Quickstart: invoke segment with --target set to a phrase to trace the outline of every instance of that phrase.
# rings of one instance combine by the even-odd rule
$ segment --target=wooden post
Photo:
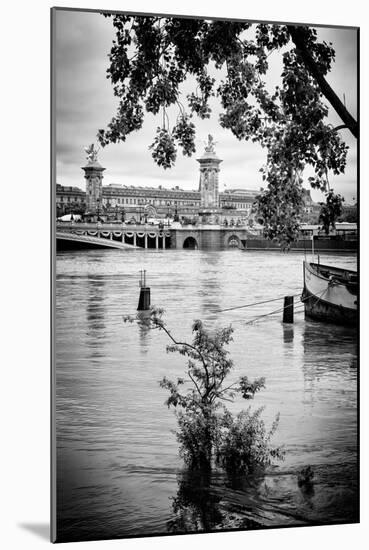
[[[150,310],[150,287],[146,287],[146,270],[142,271],[143,270],[140,271],[141,277],[141,278],[139,282],[140,290],[139,300],[137,310],[140,311],[146,311]]]
[[[284,300],[283,319],[283,323],[293,323],[294,321],[294,297],[292,296],[285,296]]]

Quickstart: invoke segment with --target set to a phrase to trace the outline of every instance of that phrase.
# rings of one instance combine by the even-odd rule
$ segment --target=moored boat
[[[355,326],[357,323],[357,311],[358,285],[357,272],[345,269],[305,261],[303,262],[304,280],[304,287],[301,299],[304,303],[305,307],[305,316],[314,319],[327,322]]]

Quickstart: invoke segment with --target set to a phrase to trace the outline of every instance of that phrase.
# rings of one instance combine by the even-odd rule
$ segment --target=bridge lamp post
[[[149,208],[150,204],[148,203],[146,203],[144,207],[144,221],[146,225],[147,223],[147,222],[149,214]]]
[[[100,213],[100,200],[101,199],[97,198],[97,222],[99,221]]]

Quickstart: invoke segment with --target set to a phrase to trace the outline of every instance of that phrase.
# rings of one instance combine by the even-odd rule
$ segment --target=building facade
[[[102,187],[102,196],[100,208],[100,214],[120,214],[124,211],[126,218],[132,215],[140,214],[155,218],[172,217],[176,215],[190,217],[196,216],[203,207],[200,191],[192,190],[184,190],[177,186],[170,189],[162,186],[154,187],[129,186],[113,183]],[[219,208],[223,210],[225,215],[236,214],[249,217],[258,191],[235,189],[229,189],[219,194]],[[79,209],[86,210],[86,192],[76,187],[61,186],[57,184],[56,194],[58,211],[65,213],[75,212]]]
[[[97,160],[97,150],[92,145],[85,149],[88,163],[82,167],[86,181],[86,192],[76,187],[64,187],[57,184],[57,212],[58,216],[68,213],[77,213],[78,209],[90,217],[131,221],[140,221],[152,218],[173,218],[187,223],[196,220],[206,223],[218,223],[245,224],[253,218],[253,205],[260,190],[237,189],[229,188],[220,193],[219,188],[220,165],[223,161],[216,155],[214,138],[209,134],[203,155],[196,160],[199,164],[199,190],[184,190],[176,186],[170,189],[161,185],[157,187],[125,185],[114,183],[102,185],[104,169]],[[305,214],[303,221],[308,221],[316,209],[308,190],[304,190]]]
[[[56,184],[56,202],[57,218],[65,214],[74,213],[84,213],[86,209],[86,193],[81,189],[77,187],[71,186],[63,186],[59,184]]]
[[[172,188],[141,186],[130,186],[114,183],[102,186],[102,197],[100,207],[100,215],[118,216],[121,220],[123,212],[126,220],[133,217],[137,220],[145,216],[151,218],[163,218],[172,217],[176,214],[180,217],[192,218],[198,215],[203,208],[201,192],[194,190],[184,190],[177,186]],[[259,191],[235,188],[231,188],[219,193],[219,208],[222,212],[223,216],[230,219],[235,218],[248,219],[252,213],[252,208]],[[57,184],[56,189],[57,216],[69,213],[82,213],[87,212],[86,193],[78,187],[64,186]],[[309,190],[304,194],[305,202],[303,221],[309,221],[317,223],[320,206],[312,201]]]

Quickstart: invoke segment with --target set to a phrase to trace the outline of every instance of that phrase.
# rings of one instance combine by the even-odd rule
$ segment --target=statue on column
[[[208,140],[209,141],[205,142],[205,151],[209,153],[215,153],[215,148],[214,148],[217,142],[215,142],[213,137],[210,133],[208,136]]]
[[[95,146],[96,145],[92,143],[92,144],[86,147],[84,147],[84,151],[85,151],[87,155],[86,157],[89,163],[90,162],[96,162],[97,160],[97,155],[99,151],[100,148],[96,148]]]
[[[86,211],[89,213],[94,213],[98,211],[102,202],[102,181],[105,168],[100,165],[97,158],[98,153],[100,148],[93,143],[88,146],[82,147],[86,154],[87,164],[81,168],[85,171],[86,187]]]

